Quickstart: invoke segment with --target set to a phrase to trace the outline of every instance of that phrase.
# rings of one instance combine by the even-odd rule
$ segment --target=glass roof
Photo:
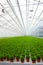
[[[0,36],[7,36],[11,35],[9,36],[14,35],[31,35],[32,33],[32,31],[37,30],[35,29],[39,26],[37,25],[41,26],[39,25],[43,26],[42,24],[43,24],[43,0],[0,0]],[[40,23],[41,21],[42,23]]]

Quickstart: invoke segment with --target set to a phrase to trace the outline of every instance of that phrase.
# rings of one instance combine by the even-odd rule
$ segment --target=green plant
[[[34,62],[35,61],[37,57],[35,56],[31,56],[31,58]]]
[[[25,55],[21,55],[20,59],[24,61],[25,57]]]
[[[13,55],[9,55],[9,59],[11,60],[15,58],[14,57]]]
[[[19,37],[12,37],[4,38],[0,38],[0,59],[5,57],[11,59],[15,57],[20,58],[20,56],[23,61],[25,57],[25,54],[27,58],[30,58],[30,52],[32,56],[32,59],[39,58],[42,58],[43,56],[43,37],[42,39],[40,38],[29,36],[21,36]],[[25,51],[26,49],[26,53]],[[34,57],[35,58],[33,58],[33,57]]]
[[[0,59],[4,58],[3,57],[3,54],[0,54]]]
[[[30,58],[30,54],[29,56],[30,53],[30,50],[28,49],[26,49],[26,58]]]
[[[16,58],[20,59],[18,58],[20,58],[19,54],[16,54]]]
[[[41,57],[40,53],[37,54],[37,59],[40,59]]]

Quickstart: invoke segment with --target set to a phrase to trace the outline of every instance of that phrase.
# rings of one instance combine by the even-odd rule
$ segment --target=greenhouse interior
[[[29,64],[34,65],[32,64],[37,65],[35,64],[39,65],[37,64],[43,65],[43,0],[0,0],[0,65],[7,65],[5,64],[10,65],[14,65],[12,64],[17,65],[31,65]]]

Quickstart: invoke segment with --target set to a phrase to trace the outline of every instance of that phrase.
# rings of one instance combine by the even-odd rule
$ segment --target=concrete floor
[[[37,62],[33,64],[30,62],[29,63],[25,62],[24,63],[18,62],[14,62],[2,61],[4,62],[0,62],[0,65],[43,65],[43,62],[37,63]]]
[[[0,65],[43,65],[43,64],[23,64],[19,63],[21,64],[17,63],[0,63]]]

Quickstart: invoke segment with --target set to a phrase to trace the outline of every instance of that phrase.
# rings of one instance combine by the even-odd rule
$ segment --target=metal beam
[[[1,15],[0,16],[4,19],[9,23],[11,24],[9,20],[8,20],[4,17]],[[10,26],[9,26],[13,31],[14,29],[14,27]],[[17,29],[17,34],[19,32]]]
[[[35,26],[39,25],[38,24],[41,20],[41,18],[36,25]],[[35,30],[34,28],[34,31],[37,30],[37,26]]]
[[[4,26],[0,25],[0,28],[3,28],[10,31],[14,34],[14,31],[8,27],[8,28]]]
[[[8,3],[15,16],[18,21],[18,22],[22,28],[23,30],[23,28],[22,24],[21,24],[19,19],[17,15],[13,6],[10,0],[6,0]]]
[[[8,20],[2,15],[0,15],[0,16],[10,24],[13,25],[11,26],[13,30],[14,29],[14,25],[11,24],[9,20]]]
[[[17,0],[17,2],[19,10],[21,17],[24,28],[25,30],[25,27],[22,15],[21,9],[19,3],[19,1]]]
[[[43,12],[43,10],[38,17],[34,24],[36,24]]]
[[[26,32],[28,36],[28,29],[27,31],[28,27],[28,25],[29,19],[28,21],[29,17],[28,19],[29,15],[29,6],[31,5],[27,5],[30,3],[30,0],[26,0],[26,28],[27,32]],[[29,2],[28,3],[28,1],[29,1]]]
[[[18,25],[19,29],[20,29],[19,25],[17,23],[12,17],[9,13],[4,7],[0,2],[0,4],[2,7],[2,9],[3,7],[6,12],[11,18],[14,22],[15,23]],[[22,30],[21,29],[21,31],[22,31]]]
[[[40,0],[39,1],[34,14],[32,20],[33,21],[38,8],[40,3]],[[33,23],[33,22],[32,21],[32,23]]]

